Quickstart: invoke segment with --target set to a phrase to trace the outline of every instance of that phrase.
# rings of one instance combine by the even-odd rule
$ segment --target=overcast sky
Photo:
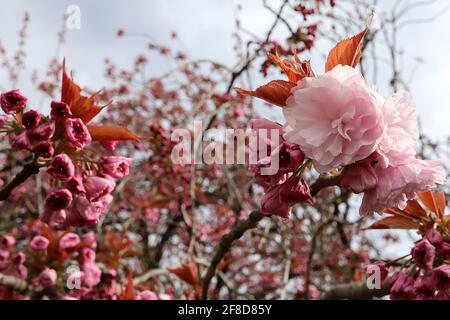
[[[131,65],[136,54],[147,51],[146,47],[149,41],[139,38],[118,39],[115,34],[119,28],[137,32],[144,32],[162,43],[170,43],[170,31],[177,31],[184,47],[193,58],[209,58],[228,64],[234,63],[232,32],[234,27],[234,15],[237,1],[211,0],[154,0],[150,1],[88,0],[77,1],[69,0],[58,1],[52,0],[0,0],[0,20],[2,24],[0,31],[0,39],[8,50],[16,49],[17,34],[24,11],[29,11],[31,18],[27,48],[27,64],[33,68],[44,68],[49,59],[55,55],[56,45],[56,32],[61,29],[62,18],[69,5],[78,5],[81,10],[81,29],[68,31],[66,44],[59,52],[60,57],[66,56],[71,69],[75,69],[77,81],[82,84],[86,83],[92,88],[102,85],[103,63],[105,57],[109,57],[121,65]],[[432,23],[409,26],[400,32],[400,45],[406,53],[402,66],[406,73],[411,72],[415,65],[414,57],[424,58],[424,63],[417,69],[411,89],[422,119],[425,133],[438,138],[449,136],[450,99],[450,12],[447,11]],[[242,0],[243,10],[240,16],[245,27],[257,33],[264,32],[273,18],[261,5],[261,0]],[[424,18],[431,17],[440,12],[450,2],[446,0],[436,0],[430,6],[413,10],[408,14],[408,18]],[[156,75],[162,73],[168,66],[150,61],[149,72]],[[380,10],[388,9],[394,1],[388,0],[380,0]],[[29,88],[29,77],[22,77],[20,87]],[[313,57],[314,64],[318,64],[319,57]],[[0,72],[0,80],[4,80],[6,76]],[[276,4],[277,0],[271,1]]]

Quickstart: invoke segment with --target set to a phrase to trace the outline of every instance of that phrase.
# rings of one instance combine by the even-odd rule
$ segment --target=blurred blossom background
[[[195,59],[210,59],[231,66],[235,62],[233,32],[235,28],[235,20],[238,16],[243,28],[256,35],[263,36],[272,15],[261,4],[261,0],[232,1],[210,0],[185,1],[181,0],[159,1],[136,0],[131,2],[117,0],[107,1],[78,1],[26,0],[10,1],[0,0],[0,20],[3,26],[0,31],[0,39],[9,52],[17,48],[17,35],[25,10],[30,16],[30,25],[27,31],[28,37],[24,50],[29,53],[25,60],[30,69],[20,77],[19,88],[30,88],[31,70],[46,63],[56,54],[67,59],[69,66],[73,66],[79,83],[89,83],[92,88],[103,86],[104,61],[106,57],[119,65],[130,66],[134,63],[129,57],[148,51],[147,44],[152,41],[171,46],[176,41],[179,48]],[[424,133],[436,139],[445,139],[449,134],[448,121],[450,114],[449,102],[450,98],[450,44],[447,33],[450,28],[449,2],[445,0],[425,1],[426,5],[414,6],[404,14],[404,24],[398,31],[397,51],[402,55],[398,62],[400,70],[404,74],[419,110]],[[62,29],[67,8],[72,5],[78,6],[81,11],[81,29],[67,30],[64,46],[57,46],[57,31]],[[389,92],[386,69],[382,67],[390,52],[380,47],[376,54],[380,62],[375,78],[371,75],[367,80],[379,86],[380,91],[386,96]],[[322,70],[324,58],[330,47],[330,41],[321,40],[312,51],[303,54],[300,58],[312,58],[314,70]],[[374,2],[374,6],[367,8],[367,16],[373,8],[375,12],[374,28],[386,17],[397,1],[382,0]],[[146,73],[155,77],[174,67],[156,54],[147,67]],[[117,38],[117,30],[125,30],[136,35],[125,39]],[[37,106],[45,104],[30,92],[26,92]],[[281,113],[269,110],[274,119],[281,121]],[[255,69],[253,84],[262,83]],[[283,28],[277,28],[275,36],[287,33]],[[267,3],[276,7],[281,1],[272,0]],[[407,6],[409,1],[400,1],[399,6]],[[179,35],[175,41],[171,36],[172,31]],[[359,1],[341,1],[344,5]],[[5,75],[0,73],[0,81],[5,80]],[[300,15],[291,19],[301,20]]]

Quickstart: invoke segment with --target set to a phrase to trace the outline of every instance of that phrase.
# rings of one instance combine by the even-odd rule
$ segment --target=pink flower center
[[[351,139],[348,133],[351,129],[352,128],[346,127],[347,122],[352,119],[352,118],[354,114],[350,112],[345,112],[340,118],[336,119],[331,122],[331,126],[332,128],[337,130],[338,133],[345,139],[349,141],[351,141]]]

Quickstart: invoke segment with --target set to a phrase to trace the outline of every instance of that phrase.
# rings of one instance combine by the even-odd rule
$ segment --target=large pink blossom
[[[379,144],[377,151],[381,156],[379,164],[384,167],[404,164],[408,162],[410,158],[416,156],[415,145],[419,136],[418,130],[416,109],[411,100],[409,93],[405,92],[398,92],[387,98],[382,107],[383,118],[385,125],[385,131]]]
[[[306,78],[300,81],[296,87],[292,89],[292,95],[288,98],[286,106],[283,110],[287,123],[287,132],[284,138],[298,144],[307,157],[312,159],[316,169],[320,172],[325,172],[337,167],[347,165],[366,158],[375,150],[384,131],[384,126],[381,111],[369,89],[366,85],[361,74],[351,67],[338,65],[332,70],[322,75],[312,78]]]
[[[407,200],[414,198],[416,192],[426,191],[435,188],[437,184],[443,184],[445,180],[446,175],[441,161],[429,161],[417,159],[410,157],[401,165],[384,168],[380,165],[375,167],[375,172],[377,176],[378,182],[376,187],[365,192],[360,209],[360,214],[365,215],[370,215],[375,212],[382,213],[386,208],[397,207],[402,209],[406,207]]]
[[[77,118],[73,119],[70,118],[66,120],[66,127],[65,132],[66,138],[69,144],[73,147],[82,149],[92,141],[88,128],[85,125],[81,119]]]

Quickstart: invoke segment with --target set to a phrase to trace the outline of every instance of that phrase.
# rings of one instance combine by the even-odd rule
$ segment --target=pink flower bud
[[[399,300],[414,299],[416,295],[414,287],[414,278],[405,273],[407,272],[403,271],[398,273],[391,287],[390,295],[391,299],[395,300]]]
[[[26,131],[24,131],[16,137],[13,140],[11,145],[13,149],[20,150],[25,149],[29,149],[31,148],[31,144],[30,140]]]
[[[280,197],[282,201],[286,203],[290,206],[292,206],[297,203],[305,202],[311,204],[315,203],[310,193],[309,187],[304,180],[299,177],[290,177],[286,182],[281,185],[280,192]]]
[[[83,265],[83,275],[82,279],[85,284],[89,287],[93,287],[99,283],[101,279],[101,271],[99,267],[96,264],[92,263],[87,263]]]
[[[57,276],[57,272],[53,269],[47,267],[39,274],[38,279],[38,281],[41,286],[45,288],[49,288],[55,285],[56,284]]]
[[[68,181],[74,176],[75,172],[75,168],[73,164],[71,159],[65,154],[59,154],[53,158],[51,163],[47,170],[47,173],[51,175],[53,177],[60,180],[64,181]]]
[[[448,264],[444,264],[432,270],[432,275],[436,288],[440,290],[448,290],[450,287],[450,265]]]
[[[450,300],[450,291],[448,290],[440,290],[436,295],[435,299],[438,300]]]
[[[120,156],[102,156],[99,161],[100,168],[99,170],[100,174],[110,176],[119,179],[124,177],[129,174],[129,168],[133,159]]]
[[[273,187],[267,192],[264,195],[261,200],[261,209],[263,213],[272,214],[277,215],[283,218],[289,218],[290,214],[290,206],[285,202],[281,200],[280,193],[281,185],[276,185],[278,186]]]
[[[417,295],[417,297],[416,298],[424,300],[433,299],[435,291],[436,291],[432,277],[424,276],[419,276],[416,280],[414,284],[414,288]]]
[[[52,158],[54,151],[53,144],[49,141],[42,141],[35,145],[34,150],[35,156],[37,157],[41,157],[47,159]]]
[[[444,241],[440,243],[437,248],[437,255],[443,259],[448,260],[450,259],[450,243]]]
[[[61,210],[53,212],[52,212],[51,216],[48,222],[48,223],[50,227],[58,230],[62,230],[66,228],[66,225],[67,215],[65,210]]]
[[[82,240],[84,245],[88,246],[90,248],[94,249],[97,247],[97,243],[96,234],[92,231],[90,231],[82,236]]]
[[[96,254],[94,250],[86,247],[82,249],[80,255],[81,264],[93,263],[95,262]]]
[[[67,233],[62,237],[61,238],[59,242],[59,247],[62,249],[68,249],[76,247],[80,242],[80,239],[78,235],[74,233],[69,233],[71,232]]]
[[[54,120],[59,120],[67,118],[71,116],[72,114],[70,107],[65,103],[63,102],[58,102],[52,101],[51,104],[51,118]]]
[[[0,271],[1,271],[7,268],[9,264],[9,258],[10,254],[8,250],[0,250]]]
[[[365,159],[344,167],[341,173],[340,184],[341,186],[350,190],[355,193],[360,193],[365,191],[370,190],[376,187],[378,182],[378,179],[373,166],[376,162],[377,154],[373,153],[372,155]]]
[[[428,240],[424,239],[417,243],[416,244],[411,253],[415,261],[417,266],[427,271],[432,269],[435,256],[435,248]]]
[[[94,202],[98,200],[102,197],[106,195],[111,193],[115,187],[115,183],[113,180],[96,176],[85,178],[84,185],[86,192],[86,196],[89,201]]]
[[[57,188],[50,191],[45,201],[45,208],[48,210],[55,211],[62,210],[66,208],[71,204],[72,200],[72,196],[71,192],[67,189],[63,188]]]
[[[30,243],[30,247],[35,251],[42,251],[46,250],[49,244],[49,240],[46,238],[40,235],[37,235],[32,239]]]
[[[14,253],[12,257],[12,260],[15,265],[20,265],[25,263],[26,258],[24,253],[19,251],[19,252]]]
[[[16,266],[16,272],[17,276],[21,279],[26,279],[28,275],[28,270],[26,266],[22,264],[20,264]]]
[[[15,114],[25,109],[27,100],[25,96],[24,97],[20,91],[16,89],[2,94],[0,96],[0,103],[1,107],[6,114]]]
[[[91,142],[91,137],[87,128],[81,119],[77,118],[72,119],[70,118],[66,120],[66,127],[65,132],[66,138],[69,144],[74,147],[82,149]]]
[[[34,110],[30,110],[26,112],[25,112],[22,117],[22,122],[23,126],[27,129],[31,129],[36,127],[39,123],[42,117],[40,113],[38,111]]]
[[[72,193],[76,194],[85,193],[86,191],[83,184],[82,183],[81,178],[73,176],[67,182],[67,187]]]
[[[39,126],[29,133],[30,138],[34,140],[41,141],[46,141],[50,140],[53,136],[55,132],[55,128],[53,123],[46,123]]]
[[[117,145],[117,141],[102,141],[101,144],[107,151],[114,151]]]
[[[83,197],[78,197],[76,202],[71,211],[67,219],[68,225],[79,226],[79,227],[88,225],[97,224],[105,209],[105,205],[101,201],[91,202],[87,199]]]
[[[261,203],[261,210],[265,213],[278,215],[283,218],[289,218],[290,212],[290,207],[297,203],[306,202],[312,204],[314,201],[310,194],[309,188],[305,181],[299,177],[291,177],[283,183],[270,188],[262,198]]]
[[[15,237],[9,236],[11,235],[7,235],[3,236],[0,243],[2,247],[6,248],[10,248],[14,246],[16,242],[14,238]]]
[[[429,241],[432,245],[436,247],[440,245],[442,243],[443,239],[439,232],[434,228],[432,228],[426,233],[425,238],[425,239]]]

